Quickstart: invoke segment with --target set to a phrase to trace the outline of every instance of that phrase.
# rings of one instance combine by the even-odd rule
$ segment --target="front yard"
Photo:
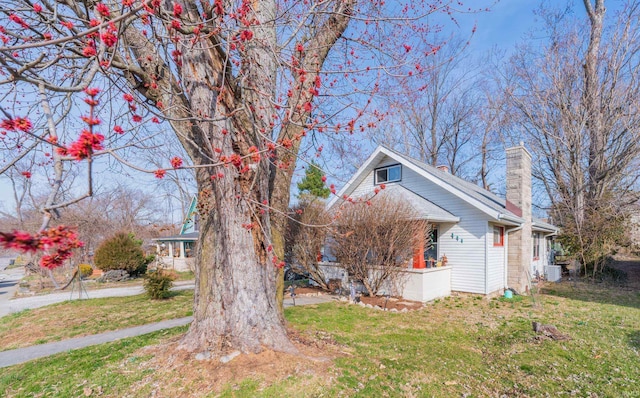
[[[305,356],[292,356],[270,353],[240,357],[225,365],[193,359],[172,350],[184,327],[64,354],[5,369],[0,377],[0,396],[68,396],[147,397],[201,396],[384,397],[525,397],[529,396],[638,397],[640,378],[640,292],[589,284],[548,284],[536,297],[520,297],[510,300],[468,296],[452,297],[429,304],[420,310],[403,313],[383,312],[341,303],[289,308],[286,312],[295,340],[306,342],[300,346]],[[533,320],[557,326],[560,331],[573,337],[568,342],[537,338],[531,327]],[[4,317],[2,323],[14,323],[14,318]],[[50,310],[58,311],[64,304]],[[185,311],[191,307],[185,301]]]

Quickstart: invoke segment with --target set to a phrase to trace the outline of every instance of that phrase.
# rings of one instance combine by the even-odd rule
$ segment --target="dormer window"
[[[401,165],[399,164],[383,167],[375,169],[374,174],[375,178],[374,184],[377,185],[383,183],[387,183],[399,181],[401,180]]]

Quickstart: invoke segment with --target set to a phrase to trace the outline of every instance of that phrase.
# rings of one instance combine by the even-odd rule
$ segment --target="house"
[[[383,146],[377,148],[347,183],[327,205],[330,209],[343,204],[345,197],[358,198],[374,195],[374,191],[402,198],[412,204],[416,211],[432,224],[433,230],[431,247],[422,240],[415,243],[414,256],[406,272],[408,277],[401,295],[408,299],[424,301],[447,295],[452,291],[489,295],[500,294],[509,287],[520,293],[527,291],[534,276],[544,275],[549,264],[552,237],[558,233],[558,228],[532,216],[531,173],[531,156],[522,144],[506,150],[506,199],[451,174],[443,167],[434,167]],[[339,270],[327,263],[327,272],[334,277]],[[446,255],[445,266],[429,268],[435,264],[441,265]],[[342,273],[338,277],[347,278]]]
[[[198,229],[198,220],[196,208],[197,204],[197,200],[195,196],[191,202],[188,212],[178,235],[151,239],[155,242],[158,259],[164,266],[182,272],[194,270],[194,263],[195,245],[198,239],[199,234]]]

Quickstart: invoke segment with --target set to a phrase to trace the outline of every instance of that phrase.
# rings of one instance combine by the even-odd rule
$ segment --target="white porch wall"
[[[425,302],[451,295],[451,278],[452,266],[425,269],[403,269],[397,281],[393,283],[386,283],[379,291],[380,294],[389,294],[393,296],[400,296],[408,300]],[[327,280],[332,279],[338,279],[342,280],[343,288],[348,290],[349,286],[348,277],[346,271],[337,264],[333,263],[325,263],[320,265],[324,273]]]
[[[181,272],[194,271],[195,259],[193,258],[176,257],[170,256],[161,256],[160,260],[165,268],[172,269]]]

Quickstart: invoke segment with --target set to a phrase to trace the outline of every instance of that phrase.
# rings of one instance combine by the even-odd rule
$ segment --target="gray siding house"
[[[434,244],[429,250],[424,250],[424,242],[418,242],[408,272],[411,276],[407,285],[411,291],[402,294],[405,298],[426,301],[437,297],[448,291],[468,292],[487,295],[498,294],[509,288],[526,293],[534,276],[543,276],[548,265],[551,238],[559,232],[557,227],[532,217],[531,180],[531,156],[523,145],[507,149],[506,174],[506,199],[451,174],[444,168],[437,168],[382,146],[377,148],[347,183],[327,205],[331,209],[345,204],[344,197],[359,198],[373,195],[376,190],[381,194],[397,196],[407,201],[435,227]],[[444,267],[429,268],[441,264],[445,255],[447,260]],[[443,282],[451,285],[443,287]],[[420,278],[417,282],[411,278]]]

